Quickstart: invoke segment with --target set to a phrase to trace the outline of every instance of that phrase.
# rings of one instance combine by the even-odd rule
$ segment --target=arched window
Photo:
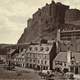
[[[49,47],[46,47],[46,51],[49,51]]]

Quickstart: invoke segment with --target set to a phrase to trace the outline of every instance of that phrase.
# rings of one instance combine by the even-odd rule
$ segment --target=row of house
[[[16,65],[22,67],[27,68],[31,68],[40,70],[45,69],[45,70],[50,69],[52,69],[52,62],[55,56],[57,55],[56,50],[56,42],[53,40],[48,41],[46,40],[41,40],[41,42],[37,43],[32,43],[32,42],[28,44],[24,44],[27,45],[28,45],[28,47],[22,48],[21,47],[17,53],[16,50],[17,49],[11,49],[8,55],[8,59],[7,57],[9,63],[10,60],[11,61]]]

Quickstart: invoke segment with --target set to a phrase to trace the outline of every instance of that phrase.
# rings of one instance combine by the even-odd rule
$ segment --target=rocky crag
[[[57,29],[63,29],[66,23],[68,26],[69,24],[78,25],[79,27],[80,23],[80,11],[77,9],[69,9],[69,6],[65,5],[59,2],[57,3],[56,4],[53,0],[51,4],[47,4],[43,7],[38,9],[38,11],[32,15],[32,18],[28,19],[27,24],[27,28],[25,28],[23,33],[18,41],[18,45],[20,43],[26,43],[34,41],[35,42],[39,41],[41,39],[45,39],[50,40],[54,39],[52,40],[56,39],[57,31]]]

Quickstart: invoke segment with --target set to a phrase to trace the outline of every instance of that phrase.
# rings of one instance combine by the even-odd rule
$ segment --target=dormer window
[[[46,51],[49,51],[49,47],[46,47]]]
[[[21,55],[24,56],[24,54]]]

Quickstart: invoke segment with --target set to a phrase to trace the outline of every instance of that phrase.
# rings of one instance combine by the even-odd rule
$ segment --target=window
[[[43,64],[43,60],[41,60],[41,64]]]
[[[45,23],[48,24],[48,21],[46,19]]]
[[[32,62],[32,59],[30,59],[30,62]]]
[[[59,63],[56,61],[55,64],[56,65]]]
[[[52,16],[50,19],[51,23],[53,20]]]
[[[28,57],[30,57],[30,53],[28,53]]]
[[[21,61],[23,61],[23,58],[21,58]]]
[[[32,47],[30,47],[29,49],[31,52],[32,48]]]
[[[35,60],[32,61],[35,62]]]
[[[19,57],[18,60],[19,61],[20,61]]]
[[[20,57],[20,62],[22,60]]]
[[[35,52],[33,55],[34,59],[35,57]]]
[[[40,51],[43,51],[44,48],[42,47],[41,46]]]
[[[62,65],[62,62],[58,61],[57,62],[56,60],[55,65]]]
[[[64,66],[66,66],[66,63],[64,63]]]
[[[45,57],[45,59],[49,59],[49,55],[46,54]]]
[[[26,60],[27,61],[28,61],[27,57]]]
[[[45,55],[45,60],[47,57],[47,55]]]
[[[21,48],[21,53],[23,50],[23,48]]]
[[[41,58],[41,54],[38,54],[38,57]]]
[[[41,16],[41,12],[40,13],[39,11],[38,16]]]
[[[21,55],[24,56],[24,54]]]
[[[30,58],[32,56],[31,52],[30,54]]]
[[[40,63],[39,59],[38,62],[39,63]]]
[[[62,65],[62,62],[59,62],[59,65]]]
[[[48,61],[45,61],[45,65],[47,62]]]
[[[27,53],[26,55],[28,58],[29,53]]]

